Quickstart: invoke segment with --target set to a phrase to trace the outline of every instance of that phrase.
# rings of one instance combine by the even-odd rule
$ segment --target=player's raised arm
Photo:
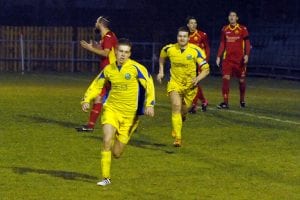
[[[90,101],[97,97],[99,94],[102,88],[103,88],[106,81],[105,75],[103,70],[94,80],[91,84],[86,91],[82,101],[81,102],[82,106],[82,110],[85,112],[87,112],[89,108]]]

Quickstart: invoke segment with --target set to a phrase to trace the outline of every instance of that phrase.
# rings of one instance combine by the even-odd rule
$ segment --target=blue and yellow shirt
[[[98,96],[105,84],[108,82],[112,85],[108,95],[107,99],[104,104],[104,108],[108,108],[111,110],[125,115],[142,114],[143,106],[154,106],[155,100],[155,94],[153,80],[151,76],[145,67],[134,60],[128,59],[122,66],[118,66],[114,63],[107,65],[104,69],[96,78],[89,87],[86,92],[84,96],[83,102],[89,102],[93,99]]]

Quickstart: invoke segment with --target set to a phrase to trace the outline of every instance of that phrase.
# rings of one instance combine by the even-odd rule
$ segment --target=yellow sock
[[[181,135],[182,123],[182,118],[181,113],[172,113],[172,126],[174,133],[175,131],[176,137],[177,139],[181,139]]]
[[[110,174],[111,160],[111,151],[102,151],[101,154],[101,161],[102,177],[105,178],[110,178]]]

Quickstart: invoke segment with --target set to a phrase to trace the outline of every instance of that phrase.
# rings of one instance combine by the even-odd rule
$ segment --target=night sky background
[[[114,32],[120,37],[127,37],[134,41],[160,42],[163,43],[175,41],[177,28],[185,24],[186,17],[190,15],[195,16],[198,20],[198,27],[207,33],[211,39],[219,39],[221,27],[227,23],[227,15],[230,10],[236,10],[240,18],[240,23],[246,25],[251,33],[259,29],[260,27],[274,25],[279,26],[291,25],[299,28],[300,16],[299,1],[295,0],[272,1],[268,0],[187,0],[108,0],[37,0],[21,0],[23,1],[0,0],[0,25],[27,26],[93,26],[97,17],[102,15],[109,16],[112,22],[111,27]]]

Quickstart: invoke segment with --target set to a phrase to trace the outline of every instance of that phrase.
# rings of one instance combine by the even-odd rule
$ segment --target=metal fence
[[[24,73],[34,71],[78,72],[98,72],[99,68],[99,62],[100,58],[96,55],[87,51],[80,47],[79,41],[39,40],[24,40],[21,34],[19,40],[0,40],[0,71],[5,71],[20,72]],[[300,37],[297,35],[283,39],[274,37],[270,37],[266,34],[252,34],[251,39],[252,48],[248,68],[248,74],[255,76],[273,77],[295,79],[300,80],[300,58],[299,54],[300,42]],[[158,67],[158,60],[160,49],[163,44],[147,42],[134,43],[133,48],[132,58],[144,64],[151,73],[157,73]],[[210,62],[212,71],[212,74],[219,74],[220,70],[215,65],[215,59],[219,41],[211,41],[211,58]]]

